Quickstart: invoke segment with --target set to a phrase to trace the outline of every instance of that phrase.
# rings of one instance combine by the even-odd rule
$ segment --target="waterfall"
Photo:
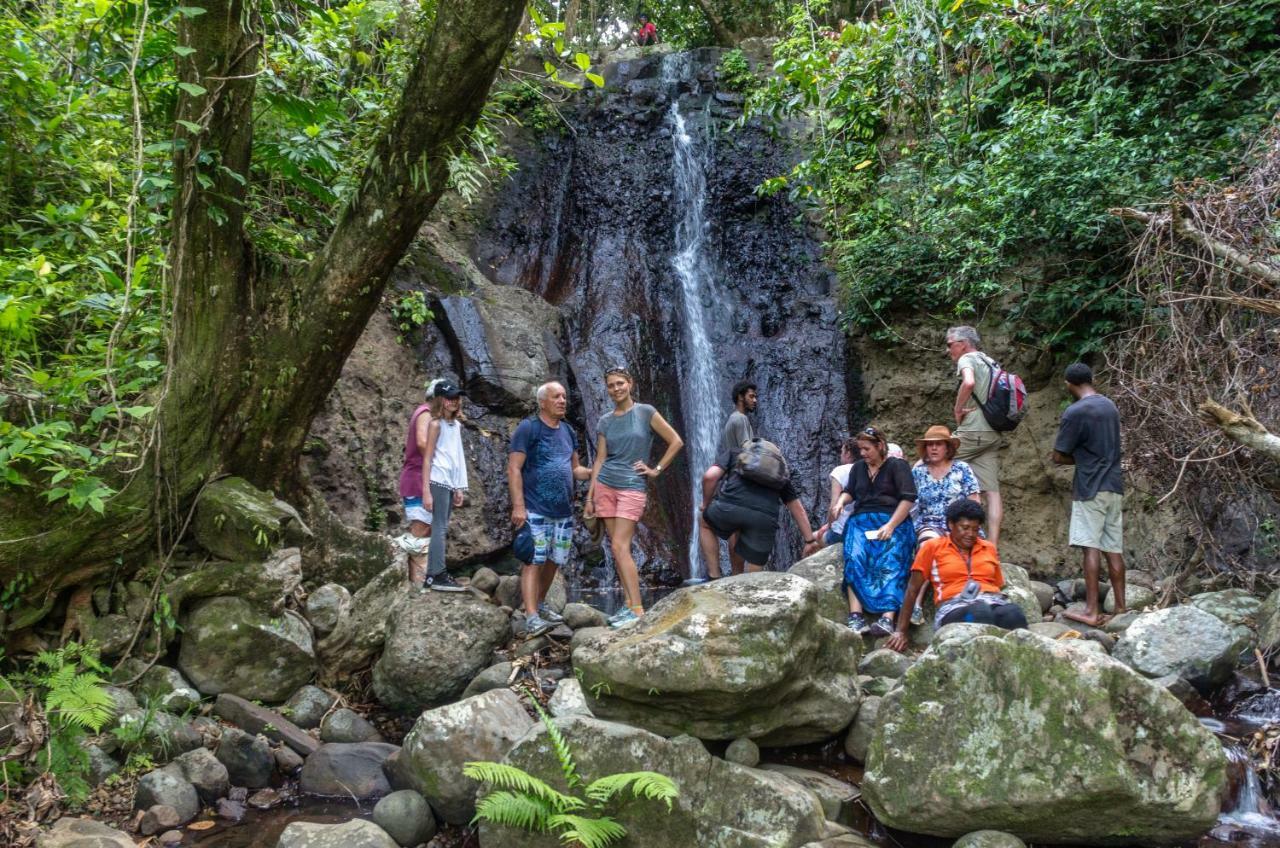
[[[705,142],[701,155],[679,106],[678,85],[688,76],[690,65],[689,53],[665,56],[661,73],[671,96],[669,119],[673,144],[673,177],[675,204],[675,219],[673,267],[679,281],[684,315],[682,400],[685,412],[685,438],[691,477],[692,527],[689,543],[689,577],[696,580],[706,576],[699,549],[698,514],[702,498],[702,473],[714,462],[722,416],[714,355],[709,335],[709,305],[716,302],[714,266],[707,241],[705,164],[709,155],[710,141]]]

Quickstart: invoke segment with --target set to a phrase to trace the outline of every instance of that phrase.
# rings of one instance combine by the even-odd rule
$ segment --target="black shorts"
[[[778,528],[778,517],[740,506],[717,497],[704,512],[704,518],[708,525],[719,538],[726,540],[736,532],[739,537],[733,551],[749,563],[762,566],[766,564],[772,552]]]

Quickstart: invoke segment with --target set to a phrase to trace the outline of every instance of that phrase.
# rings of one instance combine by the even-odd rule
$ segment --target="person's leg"
[[[700,549],[708,570],[708,574],[711,579],[718,579],[722,576],[720,569],[720,556],[719,541],[715,533],[708,523],[704,513],[699,520],[699,541]]]
[[[987,539],[993,545],[998,546],[998,540],[1003,514],[1002,501],[1000,491],[985,491],[981,495],[984,501],[987,518]]]
[[[1101,558],[1101,553],[1096,547],[1083,547],[1083,567],[1086,586],[1086,608],[1083,614],[1071,611],[1063,612],[1064,617],[1095,627],[1101,625],[1105,618],[1100,614],[1099,589],[1099,582]]]
[[[452,492],[449,488],[432,483],[430,487],[433,503],[433,526],[428,557],[428,576],[436,576],[446,571],[445,558],[446,539],[452,506]]]
[[[989,624],[995,623],[991,605],[981,601],[974,601],[949,611],[939,624],[943,626],[954,623],[966,623]]]
[[[1125,569],[1122,553],[1106,551],[1105,553],[1114,603],[1113,614],[1120,614],[1127,611],[1125,600]]]
[[[733,533],[728,541],[729,556],[731,567],[731,572],[736,575],[744,572],[745,559],[735,551],[738,540],[738,533]]]
[[[542,598],[541,585],[541,572],[546,568],[545,564],[549,553],[550,541],[548,535],[549,528],[546,521],[534,515],[529,515],[527,519],[534,542],[534,552],[533,561],[522,566],[520,576],[520,583],[523,607],[527,616],[534,615]]]
[[[643,611],[637,568],[631,550],[632,541],[637,523],[629,519],[619,517],[612,520],[612,526],[610,536],[611,548],[614,558],[616,571],[623,589],[627,605],[638,614]]]
[[[423,554],[409,554],[407,558],[408,563],[409,581],[415,585],[421,584],[426,575],[427,556]],[[431,524],[412,519],[409,524],[408,534],[418,539],[429,539],[431,532]]]

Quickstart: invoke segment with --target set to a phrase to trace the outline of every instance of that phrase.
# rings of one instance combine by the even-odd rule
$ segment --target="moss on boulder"
[[[978,829],[999,829],[1028,840],[1103,845],[1160,843],[1193,839],[1215,822],[1225,781],[1225,761],[1220,744],[1171,694],[1100,652],[1084,651],[1073,640],[1053,641],[1024,630],[995,634],[943,628],[949,637],[935,642],[880,705],[879,724],[870,744],[863,793],[878,818],[890,827],[953,838]]]

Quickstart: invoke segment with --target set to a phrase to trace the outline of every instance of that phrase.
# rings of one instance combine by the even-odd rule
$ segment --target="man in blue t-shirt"
[[[1083,549],[1083,561],[1086,584],[1086,608],[1083,614],[1070,609],[1064,617],[1095,627],[1106,621],[1099,607],[1100,558],[1106,557],[1116,615],[1125,612],[1125,576],[1122,541],[1123,470],[1121,464],[1121,431],[1119,413],[1114,403],[1094,389],[1092,371],[1086,364],[1077,362],[1067,367],[1065,374],[1066,387],[1075,400],[1062,414],[1052,456],[1054,463],[1074,466],[1073,499],[1069,533],[1069,545]]]
[[[589,480],[591,470],[580,463],[574,431],[564,419],[567,411],[567,392],[561,384],[550,381],[537,389],[538,414],[522,421],[512,435],[507,471],[512,506],[511,519],[516,532],[515,548],[518,556],[527,551],[521,574],[521,587],[526,617],[526,635],[531,637],[547,631],[564,620],[559,614],[546,607],[544,601],[559,566],[567,564],[573,530],[574,480]]]

